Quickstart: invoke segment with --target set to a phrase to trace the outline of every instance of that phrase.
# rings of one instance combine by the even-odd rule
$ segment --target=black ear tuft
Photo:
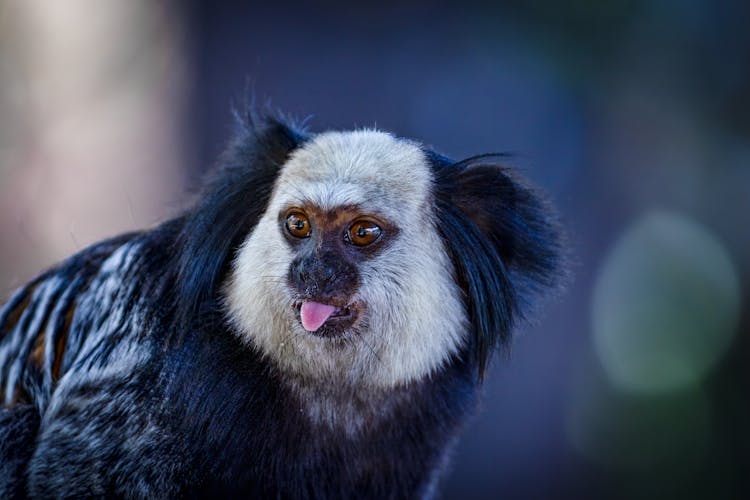
[[[436,206],[440,223],[439,228],[453,260],[458,282],[464,291],[467,309],[473,330],[479,374],[483,376],[487,361],[495,346],[507,340],[515,323],[531,311],[533,303],[541,293],[555,288],[564,274],[561,234],[555,213],[541,195],[511,171],[500,164],[501,155],[483,155],[454,163],[434,153],[427,153],[434,168],[436,183]]]
[[[278,118],[249,111],[245,117],[238,117],[239,132],[220,158],[218,167],[207,180],[203,193],[195,207],[185,216],[184,225],[178,238],[176,251],[179,257],[176,291],[177,335],[181,337],[183,333],[215,308],[220,285],[235,252],[263,214],[281,167],[292,152],[307,140],[303,134],[296,131]]]

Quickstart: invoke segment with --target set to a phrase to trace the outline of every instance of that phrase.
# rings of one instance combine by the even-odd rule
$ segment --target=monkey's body
[[[142,497],[179,496],[221,492],[261,498],[353,498],[369,493],[375,498],[422,496],[431,485],[432,471],[439,468],[445,442],[472,401],[474,391],[470,370],[401,388],[387,394],[351,393],[333,380],[331,385],[308,388],[343,413],[356,412],[368,421],[364,432],[351,433],[342,420],[340,428],[310,424],[304,402],[299,401],[287,378],[254,351],[243,347],[236,335],[227,335],[221,318],[207,318],[176,347],[165,351],[163,346],[173,325],[170,304],[173,285],[166,270],[176,233],[170,227],[87,249],[66,264],[44,275],[27,290],[33,297],[24,310],[42,323],[54,323],[64,310],[65,291],[78,278],[90,284],[76,294],[78,304],[98,304],[93,312],[79,305],[66,342],[60,378],[51,392],[40,379],[34,386],[37,401],[44,401],[42,425],[22,443],[4,443],[3,454],[19,449],[33,450],[28,469],[30,497],[100,495],[113,492]],[[38,417],[28,404],[12,409],[32,427],[39,425]],[[54,342],[55,338],[44,338],[45,330],[28,329],[26,340]]]
[[[388,207],[365,209],[367,196],[357,200],[337,172],[337,189],[309,192],[300,203],[316,231],[294,239],[277,222],[287,176],[302,162],[306,170],[336,155],[304,159],[327,145],[325,137],[307,146],[287,128],[275,122],[240,139],[201,203],[189,213],[150,231],[128,235],[92,246],[37,279],[12,296],[0,314],[0,368],[4,405],[0,410],[0,488],[1,495],[169,497],[220,493],[265,498],[413,498],[431,496],[461,423],[476,403],[477,377],[496,338],[504,338],[529,286],[550,284],[557,261],[553,227],[542,210],[529,214],[528,198],[512,200],[519,220],[507,220],[499,231],[530,231],[507,240],[507,250],[483,248],[480,219],[455,246],[447,242],[462,220],[461,190],[453,192],[448,164],[436,156],[422,162],[436,171],[434,183],[447,182],[444,196],[417,190],[388,203],[418,206],[413,224],[407,216],[389,215]],[[378,219],[378,241],[366,251],[338,243],[338,229],[324,233],[323,211],[332,228],[351,206]],[[438,209],[447,227],[406,238],[423,219]],[[389,137],[342,138],[344,148],[395,140]],[[319,324],[310,326],[304,308],[331,309]],[[392,164],[407,165],[413,150],[405,148]],[[419,242],[414,263],[409,265],[408,241]],[[479,185],[479,198],[506,184]],[[430,265],[448,267],[443,276],[430,276]],[[350,193],[326,210],[323,204],[344,192]],[[357,177],[354,159],[345,174]],[[534,248],[510,248],[526,241]],[[381,313],[381,299],[393,308]],[[429,263],[418,252],[433,253]],[[500,264],[500,254],[513,259]]]

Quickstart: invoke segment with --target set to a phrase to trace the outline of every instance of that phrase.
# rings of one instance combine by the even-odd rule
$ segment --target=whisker
[[[382,360],[378,354],[372,346],[366,341],[364,337],[360,335],[358,338],[360,339],[369,350],[379,363],[382,364]]]

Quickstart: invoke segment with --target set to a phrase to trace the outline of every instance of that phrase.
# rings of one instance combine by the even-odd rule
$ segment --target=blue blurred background
[[[442,498],[746,498],[750,491],[750,395],[748,289],[750,282],[750,3],[701,0],[513,1],[492,3],[406,2],[322,2],[319,6],[254,5],[225,1],[155,2],[0,0],[0,291],[4,295],[45,266],[100,238],[167,219],[189,201],[187,193],[215,160],[231,132],[230,108],[251,95],[309,123],[311,130],[373,126],[419,139],[454,159],[494,150],[514,153],[508,161],[546,190],[559,208],[569,235],[575,277],[567,292],[547,306],[540,322],[522,328],[510,356],[495,361],[479,415],[469,423],[442,486]]]

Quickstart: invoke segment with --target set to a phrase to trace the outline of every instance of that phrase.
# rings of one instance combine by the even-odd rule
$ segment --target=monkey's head
[[[470,357],[480,376],[495,344],[507,338],[516,319],[528,306],[534,292],[553,286],[559,267],[559,240],[553,217],[539,196],[489,155],[454,163],[414,142],[377,131],[330,132],[308,137],[273,119],[248,127],[226,155],[222,167],[186,227],[183,273],[198,272],[182,295],[189,308],[182,316],[200,314],[204,302],[216,301],[240,338],[286,372],[309,378],[390,388],[431,374],[460,357]]]

